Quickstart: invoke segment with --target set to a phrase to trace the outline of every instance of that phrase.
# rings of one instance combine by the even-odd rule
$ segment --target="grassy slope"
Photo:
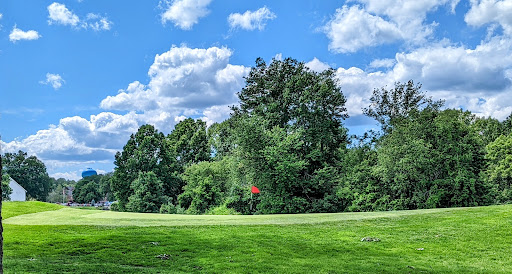
[[[29,201],[27,202],[2,202],[2,219],[5,219],[20,215],[33,213],[51,211],[61,209],[65,207],[55,204],[41,202],[35,201]]]
[[[372,218],[356,218],[358,214],[331,214],[264,216],[254,216],[267,223],[312,218],[320,218],[315,221],[309,220],[302,224],[284,224],[253,225],[254,220],[243,216],[231,216],[230,225],[211,225],[217,217],[220,223],[226,220],[224,216],[186,216],[193,225],[187,226],[111,226],[113,221],[134,220],[134,225],[143,225],[147,221],[156,222],[157,216],[145,215],[142,219],[131,214],[112,215],[104,220],[106,225],[28,225],[29,221],[18,217],[10,219],[25,220],[25,225],[5,224],[5,258],[4,265],[6,272],[72,272],[76,273],[97,272],[111,273],[128,272],[263,272],[319,272],[323,273],[332,272],[486,272],[493,273],[510,271],[512,238],[512,205],[487,207],[425,211],[412,211],[390,218],[389,212],[372,214]],[[360,242],[361,238],[366,236],[379,237],[381,242]],[[165,260],[154,257],[160,254],[169,254],[171,259]],[[39,215],[48,217],[47,212],[30,215],[35,217]],[[233,225],[238,219],[243,225]],[[199,225],[202,219],[206,225]],[[360,216],[368,216],[365,212]]]

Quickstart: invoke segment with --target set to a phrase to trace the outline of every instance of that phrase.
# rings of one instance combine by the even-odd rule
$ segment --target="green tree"
[[[148,172],[140,172],[136,180],[134,180],[130,186],[133,194],[129,197],[129,201],[126,205],[126,207],[129,211],[136,212],[148,213],[155,212],[153,213],[159,212],[161,206],[164,201],[163,192],[163,185],[154,172],[150,171]]]
[[[2,188],[1,196],[3,201],[8,201],[10,200],[10,196],[12,192],[12,190],[9,185],[10,179],[10,177],[6,174],[2,174],[1,188]]]
[[[106,174],[102,175],[99,184],[99,192],[102,197],[101,201],[102,200],[110,201],[114,198],[112,193],[111,186],[111,182],[113,173],[111,172],[110,172]]]
[[[496,119],[490,117],[486,118],[478,118],[473,122],[471,126],[476,132],[482,141],[483,146],[485,146],[491,142],[493,142],[496,138],[502,134],[504,134],[505,130],[503,124]]]
[[[224,160],[212,162],[202,162],[188,166],[183,174],[184,181],[187,183],[184,188],[184,192],[178,198],[180,206],[184,208],[188,208],[188,212],[196,214],[200,214],[205,212],[209,209],[222,204],[226,197],[227,192],[230,187],[229,182],[229,166],[228,159],[224,158]]]
[[[512,113],[502,122],[502,126],[503,132],[506,136],[507,135],[512,133]]]
[[[43,162],[39,160],[36,156],[28,156],[26,152],[20,151],[17,153],[6,153],[3,157],[4,169],[6,173],[23,187],[27,191],[27,195],[40,201],[45,201],[51,189],[51,180],[47,172],[46,167]]]
[[[487,167],[484,173],[484,177],[488,185],[491,189],[491,193],[496,203],[508,203],[512,202],[512,132],[511,134],[499,136],[496,140],[490,143],[486,147],[486,153]]]
[[[182,191],[183,181],[177,176],[180,169],[172,152],[167,143],[163,133],[159,132],[151,125],[142,125],[136,134],[132,134],[121,152],[116,153],[114,164],[116,165],[111,180],[111,190],[118,201],[120,210],[124,210],[129,197],[134,193],[131,187],[132,182],[139,177],[139,173],[153,172],[163,184],[163,194],[175,201],[177,197]]]
[[[331,204],[336,204],[335,180],[325,180],[326,174],[335,174],[341,158],[340,149],[346,146],[346,130],[341,122],[347,117],[345,105],[346,100],[337,83],[334,71],[330,69],[320,73],[313,72],[302,63],[288,58],[282,61],[274,59],[268,66],[262,59],[257,59],[256,67],[252,68],[246,79],[247,84],[238,95],[240,99],[240,106],[234,108],[233,120],[236,124],[236,129],[238,156],[247,168],[247,177],[251,183],[261,188],[260,202],[257,207],[260,212],[286,212],[337,211]]]
[[[234,132],[234,120],[230,118],[220,123],[215,123],[210,126],[207,131],[208,145],[209,143],[210,150],[214,156],[215,159],[220,159],[224,157],[232,154],[236,146],[236,142]]]
[[[487,192],[479,174],[483,168],[484,159],[481,140],[471,126],[475,118],[471,113],[448,109],[440,112],[429,109],[425,109],[417,113],[411,113],[409,118],[394,125],[392,133],[385,134],[377,149],[378,162],[374,169],[374,173],[384,186],[384,194],[389,196],[389,209],[409,209],[438,207],[471,206],[485,204]]]
[[[100,192],[100,182],[103,176],[101,175],[94,175],[83,178],[77,182],[73,192],[73,201],[80,203],[90,203],[94,200],[96,202],[100,201],[103,198]]]
[[[399,122],[402,118],[407,118],[412,112],[416,112],[425,108],[439,109],[443,105],[444,101],[433,101],[432,97],[427,97],[425,92],[421,90],[421,84],[416,84],[411,80],[405,83],[396,82],[394,88],[389,90],[383,87],[379,89],[374,89],[373,94],[370,100],[371,103],[369,107],[363,109],[363,113],[367,116],[373,118],[379,122],[384,133],[386,133],[390,131],[395,123]]]
[[[76,185],[76,181],[72,180],[68,180],[63,178],[59,178],[57,179],[50,177],[51,180],[52,190],[49,194],[47,200],[49,202],[56,203],[60,203],[67,202],[66,198],[63,194],[63,191],[65,187],[73,187]]]
[[[191,118],[187,118],[177,124],[172,132],[167,137],[168,141],[176,156],[181,167],[185,167],[189,165],[203,161],[206,161],[210,159],[210,151],[209,149],[206,131],[206,123],[200,120],[195,120]]]

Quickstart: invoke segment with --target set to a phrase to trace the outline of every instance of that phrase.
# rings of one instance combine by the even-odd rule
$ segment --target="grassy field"
[[[173,272],[238,273],[256,273],[260,272],[283,273],[342,273],[387,272],[391,273],[448,272],[458,273],[472,272],[503,273],[512,271],[512,205],[467,208],[365,213],[234,216],[206,216],[142,214],[83,210],[38,203],[7,203],[3,206],[5,247],[4,268],[7,273],[33,272],[54,273],[142,273]],[[361,242],[363,237],[377,238],[381,241]]]

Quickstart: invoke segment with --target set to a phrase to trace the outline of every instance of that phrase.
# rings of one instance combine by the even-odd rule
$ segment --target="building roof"
[[[13,183],[20,187],[23,191],[27,192],[25,188],[23,187],[13,179],[9,176],[10,180],[10,183]]]

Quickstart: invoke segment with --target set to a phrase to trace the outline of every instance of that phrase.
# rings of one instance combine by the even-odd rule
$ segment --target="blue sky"
[[[350,118],[345,122],[353,134],[375,127],[375,122],[362,116],[361,108],[367,106],[373,89],[412,79],[423,84],[423,88],[436,99],[445,99],[447,107],[468,109],[480,116],[491,116],[501,120],[512,113],[512,0],[413,0],[292,1],[186,0],[162,1],[95,1],[91,0],[49,1],[7,0],[0,5],[0,130],[4,152],[22,150],[43,159],[51,176],[78,179],[81,170],[91,167],[103,172],[112,171],[115,152],[121,150],[129,137],[142,124],[149,123],[168,134],[177,122],[186,117],[201,118],[209,124],[221,121],[229,116],[229,106],[237,103],[236,93],[244,86],[244,77],[258,56],[267,60],[290,57],[306,62],[310,68],[317,71],[330,67],[334,68],[347,101]]]

